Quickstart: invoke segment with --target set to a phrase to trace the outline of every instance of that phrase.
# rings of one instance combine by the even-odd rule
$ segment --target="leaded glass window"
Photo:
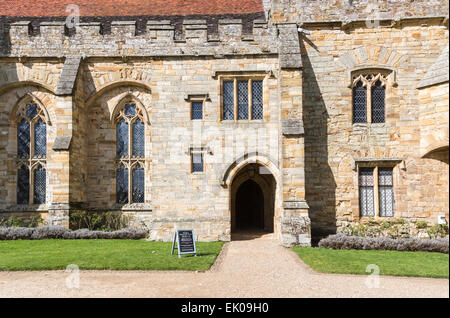
[[[16,114],[17,126],[17,204],[44,204],[46,201],[46,171],[45,167],[46,163],[47,147],[47,125],[44,110],[30,98],[30,101],[19,106]]]
[[[263,118],[263,88],[262,81],[258,81],[254,80],[256,81],[252,81],[252,119],[257,120],[262,120]]]
[[[116,128],[116,151],[117,155],[119,158],[128,156],[129,128],[128,122],[124,119],[122,119],[117,123]]]
[[[238,92],[238,120],[243,120],[248,119],[248,109],[249,105],[248,104],[248,82],[238,81],[238,88],[237,86]]]
[[[366,116],[367,108],[367,103],[366,105],[367,96],[366,87],[364,87],[362,81],[359,81],[353,89],[353,123],[366,123],[367,119],[367,114]]]
[[[377,80],[371,89],[371,100],[372,122],[374,123],[384,123],[385,121],[385,88],[383,84],[380,80]]]
[[[29,204],[30,186],[30,176],[28,167],[24,165],[22,165],[18,170],[17,183],[18,187],[17,188],[17,204]]]
[[[116,171],[116,202],[120,204],[124,204],[128,203],[128,169],[123,165],[121,165]]]
[[[379,200],[380,216],[385,217],[394,217],[394,200],[393,177],[393,172],[392,168],[379,168],[378,171]]]
[[[360,212],[361,216],[366,216],[371,217],[375,216],[374,205],[374,177],[373,173],[375,168],[359,168],[359,192]]]
[[[33,179],[34,183],[33,198],[34,204],[41,204],[45,203],[46,199],[46,170],[41,166],[40,166],[34,170],[34,174]]]
[[[192,172],[203,172],[204,168],[203,155],[203,153],[193,153],[192,156]]]
[[[192,102],[191,106],[192,108],[192,120],[199,120],[203,119],[203,102]]]
[[[388,72],[381,70],[365,70],[364,73],[357,73],[353,74],[352,81],[353,111],[353,123],[385,123],[386,101],[386,87],[388,80]]]
[[[130,101],[121,108],[115,118],[116,126],[116,151],[117,155],[116,162],[116,201],[118,204],[139,203],[144,203],[145,181],[145,137],[146,131],[144,114],[144,110],[135,103]]]
[[[18,153],[18,157],[21,158],[29,158],[30,154],[30,124],[26,119],[22,119],[22,120],[19,124],[17,130],[17,137]]]
[[[46,156],[46,146],[47,138],[46,129],[46,125],[42,119],[39,119],[34,125],[34,155],[37,156]]]
[[[227,81],[223,83],[223,120],[234,120],[234,83],[231,81]]]
[[[222,99],[223,109],[222,120],[263,120],[263,81],[259,80],[235,78],[234,80],[229,80],[223,81],[223,101]]]
[[[145,180],[145,175],[144,168],[143,168],[139,165],[133,169],[132,182],[132,194],[133,202],[136,203],[142,203],[144,202]]]
[[[132,141],[133,139],[133,156],[138,157],[144,157],[144,153],[145,151],[144,147],[145,143],[145,128],[144,124],[141,119],[138,118],[133,124]]]

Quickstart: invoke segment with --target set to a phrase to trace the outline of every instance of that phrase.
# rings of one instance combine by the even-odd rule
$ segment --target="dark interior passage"
[[[248,180],[241,184],[237,192],[236,197],[236,228],[241,230],[256,229],[264,229],[264,195],[259,185],[252,180]]]

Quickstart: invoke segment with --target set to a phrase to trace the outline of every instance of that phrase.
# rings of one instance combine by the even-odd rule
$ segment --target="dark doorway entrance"
[[[240,185],[236,194],[236,204],[235,208],[236,214],[236,228],[240,230],[248,230],[253,229],[264,230],[264,197],[263,192],[258,184],[254,181],[249,179]]]

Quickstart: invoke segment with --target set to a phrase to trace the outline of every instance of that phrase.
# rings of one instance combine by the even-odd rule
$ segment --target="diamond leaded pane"
[[[260,120],[263,119],[263,92],[262,81],[252,81],[252,119],[256,120]]]
[[[248,119],[248,104],[249,100],[248,95],[248,81],[240,81],[237,83],[238,95],[238,118],[239,120],[243,120]]]
[[[38,113],[38,108],[37,104],[27,104],[26,107],[26,116],[30,118],[31,118],[35,117]]]
[[[116,132],[116,153],[119,158],[128,156],[128,145],[129,141],[128,130],[129,130],[128,123],[124,120],[126,119],[122,119],[117,123]]]
[[[132,197],[133,203],[144,203],[145,178],[145,174],[144,169],[140,166],[139,165],[133,170],[132,175]]]
[[[201,102],[192,102],[192,119],[195,120],[199,120],[203,119],[203,103]]]
[[[46,200],[46,171],[41,165],[40,167],[34,170],[34,183],[33,200],[34,204],[44,204]]]
[[[359,81],[353,89],[353,123],[366,123],[367,119],[366,109],[367,107],[367,94],[366,89],[361,81]]]
[[[24,119],[19,123],[19,124],[17,128],[17,135],[18,157],[20,158],[29,158],[30,154],[30,125],[28,121]]]
[[[223,82],[223,120],[234,120],[234,83],[231,81],[225,81],[227,82]]]
[[[379,196],[380,216],[386,217],[390,217],[394,216],[394,201],[393,178],[393,172],[392,168],[379,168],[379,176],[378,180],[379,184]]]
[[[124,204],[128,203],[128,170],[125,166],[121,165],[116,171],[116,202],[120,204]]]
[[[196,153],[192,154],[192,171],[195,172],[203,172],[203,165],[204,167],[203,158],[203,154],[201,153]]]
[[[381,81],[377,81],[374,85],[371,90],[371,94],[372,120],[373,123],[384,123],[385,121],[385,87],[383,87]]]
[[[29,174],[29,170],[26,166],[22,165],[20,169],[18,170],[17,187],[17,204],[29,204],[29,194],[30,188],[29,179],[30,175]]]
[[[136,104],[126,104],[125,107],[125,115],[128,116],[135,116],[136,114]]]
[[[374,183],[373,168],[360,168],[359,173],[359,190],[360,208],[360,212],[361,216],[369,216],[371,217],[375,215],[374,210]]]
[[[46,126],[45,122],[41,119],[40,119],[35,123],[34,128],[34,155],[37,156],[45,157],[46,155],[46,140],[47,142],[46,136],[47,138],[46,131]]]
[[[138,157],[144,157],[145,145],[145,127],[143,122],[139,119],[137,119],[133,124],[133,137],[132,135],[133,141],[133,146],[132,148],[133,156]]]

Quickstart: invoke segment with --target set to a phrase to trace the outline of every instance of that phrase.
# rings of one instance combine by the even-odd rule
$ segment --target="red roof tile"
[[[85,17],[100,16],[161,16],[184,15],[213,15],[244,14],[259,13],[264,11],[261,0],[0,0],[0,16],[23,17],[52,17],[67,16],[66,9],[67,5],[72,4],[77,4],[80,9],[80,15]]]

